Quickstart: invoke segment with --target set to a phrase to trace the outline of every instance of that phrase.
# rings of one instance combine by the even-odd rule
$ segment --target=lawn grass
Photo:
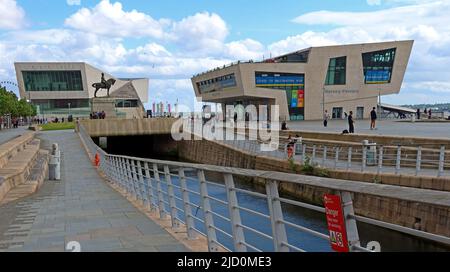
[[[64,130],[75,129],[75,123],[73,122],[67,122],[63,123],[50,123],[42,125],[39,126],[42,128],[42,131],[61,130]]]

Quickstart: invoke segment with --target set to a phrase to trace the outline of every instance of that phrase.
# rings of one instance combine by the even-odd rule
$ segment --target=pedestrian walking
[[[354,121],[352,116],[353,112],[351,111],[350,111],[348,116],[349,132],[350,133],[354,133]]]
[[[371,130],[376,129],[376,126],[377,114],[374,106],[371,112],[370,111],[371,123],[370,128]]]
[[[329,116],[328,112],[327,111],[326,109],[323,115],[323,123],[324,127],[327,127]]]

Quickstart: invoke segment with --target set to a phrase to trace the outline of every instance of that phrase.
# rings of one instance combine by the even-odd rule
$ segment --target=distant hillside
[[[441,111],[450,111],[450,103],[443,103],[439,104],[424,104],[406,105],[402,105],[402,106],[415,109],[419,108],[420,109],[428,109],[430,108],[434,110]]]

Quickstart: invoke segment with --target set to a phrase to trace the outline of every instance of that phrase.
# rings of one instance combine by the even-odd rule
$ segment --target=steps
[[[18,185],[10,190],[0,202],[0,205],[8,203],[27,196],[32,194],[38,190],[42,185],[46,177],[48,170],[49,152],[46,150],[39,150],[37,157],[34,163],[30,169],[30,171],[24,183]]]
[[[0,205],[4,204],[35,192],[42,183],[45,178],[48,168],[48,152],[40,149],[40,140],[34,138],[34,133],[26,133],[0,146]]]

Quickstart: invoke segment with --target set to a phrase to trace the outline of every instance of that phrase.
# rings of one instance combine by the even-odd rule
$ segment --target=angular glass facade
[[[384,50],[365,53],[362,54],[365,84],[381,84],[390,83],[391,81],[393,66],[395,58],[396,48],[392,48],[390,49]]]
[[[197,87],[199,88],[200,92],[200,93],[204,93],[213,92],[224,88],[237,86],[236,85],[236,81],[235,76],[234,74],[227,74],[229,75],[222,76],[197,83]]]
[[[81,71],[23,71],[22,74],[24,82],[26,92],[33,91],[83,91],[83,87],[82,80]]]
[[[304,74],[279,73],[259,72],[255,72],[255,81],[256,87],[265,88],[284,90],[286,92],[286,96],[289,110],[290,120],[304,120],[305,94],[305,89]]]
[[[130,99],[126,100],[116,100],[116,107],[119,108],[135,108],[139,106],[138,100],[133,99]]]
[[[330,60],[326,78],[325,83],[325,85],[345,85],[346,83],[346,57],[344,56],[345,57],[331,58]]]
[[[272,59],[266,60],[265,62],[285,63],[307,63],[309,55],[309,50],[306,51],[298,52],[297,52],[286,55]]]

